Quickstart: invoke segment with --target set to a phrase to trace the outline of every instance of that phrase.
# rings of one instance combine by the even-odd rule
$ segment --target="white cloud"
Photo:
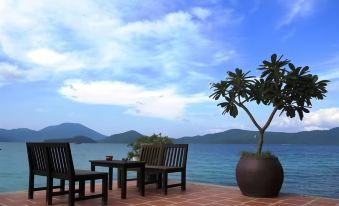
[[[33,63],[45,65],[50,65],[61,62],[62,61],[66,59],[65,55],[63,55],[51,50],[43,48],[42,48],[31,51],[29,51],[27,55]]]
[[[169,87],[158,89],[148,89],[140,85],[116,81],[107,81],[85,82],[78,80],[68,80],[59,90],[60,94],[69,99],[77,102],[89,104],[97,104],[121,106],[126,107],[127,109],[126,113],[136,115],[166,119],[176,119],[180,118],[184,115],[186,107],[190,104],[195,104],[209,101],[208,96],[204,94],[198,94],[187,96],[178,94],[175,88]]]
[[[318,111],[308,114],[303,123],[305,124],[303,125],[310,127],[314,126],[319,127],[330,127],[339,126],[339,108],[327,108],[325,109],[319,109]]]
[[[292,119],[285,116],[277,117],[273,120],[272,125],[275,129],[280,130],[286,131],[287,128],[290,131],[314,130],[317,129],[330,129],[334,127],[338,127],[339,125],[339,108],[335,107],[331,108],[326,108],[311,112],[307,114],[305,114],[304,118],[301,122],[298,117],[296,117]]]
[[[0,63],[0,77],[4,79],[16,79],[21,77],[22,75],[22,71],[20,71],[17,67],[17,66],[6,63]]]
[[[313,12],[315,6],[313,5],[315,4],[314,0],[284,0],[280,3],[287,6],[287,11],[286,15],[284,15],[282,19],[278,25],[278,28],[288,25],[295,21],[296,19],[301,17],[305,17],[309,15]]]
[[[34,50],[27,53],[27,56],[31,62],[32,63],[36,64],[42,67],[51,68],[56,72],[65,71],[81,70],[81,69],[85,68],[85,63],[80,60],[75,56],[70,53],[59,53],[55,51],[49,49],[43,48],[39,48]]]
[[[192,9],[192,13],[197,17],[202,20],[204,20],[211,15],[211,11],[210,10],[199,7],[196,7]]]
[[[181,30],[186,31],[191,29],[194,30],[196,26],[191,19],[192,17],[190,13],[184,12],[176,12],[167,14],[164,18],[154,21],[138,21],[127,24],[119,28],[118,34],[124,38],[128,37],[128,39],[134,36],[143,35],[147,37],[158,38],[168,38],[177,35],[178,33],[172,31],[179,31]]]
[[[226,62],[232,58],[235,54],[235,51],[233,50],[229,50],[231,51],[223,52],[218,52],[214,54],[214,64],[218,65],[218,64]]]
[[[0,61],[0,86],[8,82],[9,81],[15,81],[24,77],[25,76],[24,71],[18,69],[18,67],[14,65],[6,63],[1,63]]]
[[[322,79],[331,80],[338,80],[339,78],[339,54],[337,53],[338,54],[330,55],[332,56],[326,59],[326,60],[319,63],[319,62],[316,63],[314,67],[318,68],[320,73],[319,76]]]
[[[83,71],[104,71],[116,78],[123,76],[128,72],[137,73],[153,73],[152,79],[159,77],[177,78],[184,75],[190,71],[201,72],[197,64],[211,65],[215,63],[214,55],[226,53],[233,48],[211,39],[203,32],[205,28],[203,21],[213,15],[212,11],[199,7],[190,8],[185,11],[174,11],[160,15],[151,19],[137,18],[133,19],[129,17],[142,11],[136,10],[137,6],[120,8],[123,1],[106,3],[87,0],[78,0],[70,1],[66,0],[52,1],[34,0],[17,4],[16,1],[7,0],[0,2],[0,41],[3,51],[6,56],[27,66],[27,73],[32,73],[30,80],[45,78],[57,75],[62,75],[63,72],[78,71],[78,77],[74,72],[72,78],[79,78]],[[225,18],[226,23],[234,19],[230,12]],[[213,21],[208,21],[209,26],[213,25]],[[222,63],[228,59],[222,58]]]

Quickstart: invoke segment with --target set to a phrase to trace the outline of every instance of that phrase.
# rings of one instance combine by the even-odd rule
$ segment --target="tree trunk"
[[[257,148],[257,154],[260,155],[261,155],[263,143],[264,141],[264,131],[259,131],[259,136]]]

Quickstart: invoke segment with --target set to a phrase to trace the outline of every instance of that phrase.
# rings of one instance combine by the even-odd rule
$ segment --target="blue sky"
[[[218,103],[208,98],[210,92],[209,83],[219,81],[225,77],[227,71],[239,67],[257,74],[256,69],[263,59],[268,59],[272,53],[282,54],[297,65],[303,66],[308,65],[313,73],[318,74],[321,78],[330,80],[327,97],[324,101],[315,101],[310,114],[305,116],[304,121],[276,116],[269,130],[290,132],[317,129],[327,129],[339,126],[339,39],[338,14],[339,2],[326,0],[254,0],[242,1],[234,0],[160,1],[152,0],[110,1],[68,0],[52,1],[40,0],[22,1],[2,0],[0,7],[0,128],[12,129],[25,127],[38,130],[50,125],[54,125],[66,122],[78,122],[107,135],[134,129],[144,134],[161,133],[174,137],[212,133],[234,128],[255,129],[243,111],[236,119],[221,115],[222,110],[215,105]],[[271,109],[249,104],[259,122],[264,123]]]

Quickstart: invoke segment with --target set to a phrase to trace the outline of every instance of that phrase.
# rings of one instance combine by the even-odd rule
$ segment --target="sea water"
[[[269,150],[278,156],[284,169],[285,175],[282,192],[338,198],[339,198],[339,146],[278,145],[265,145],[263,150]],[[229,186],[236,186],[235,170],[241,151],[255,151],[256,145],[198,144],[190,144],[189,148],[187,166],[187,181],[207,183]],[[0,192],[6,192],[27,190],[28,184],[28,166],[27,153],[25,143],[14,143],[0,142]],[[100,159],[104,159],[106,155],[113,155],[115,159],[120,159],[126,156],[130,149],[124,144],[71,144],[72,154],[74,163],[76,169],[90,169],[90,165],[89,160]],[[45,184],[45,178],[39,177],[36,180],[36,185],[41,186]],[[107,171],[107,168],[97,168],[98,171]],[[178,179],[178,175],[170,175],[170,178]],[[114,179],[116,173],[114,170]]]

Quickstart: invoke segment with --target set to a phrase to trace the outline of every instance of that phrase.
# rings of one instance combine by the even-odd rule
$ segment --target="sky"
[[[314,100],[311,113],[306,115],[302,122],[297,118],[291,119],[283,115],[276,115],[268,130],[290,132],[319,129],[328,129],[339,126],[339,12],[339,2],[327,0],[197,0],[193,1],[179,0],[163,1],[155,0],[131,1],[77,0],[32,0],[28,1],[10,0],[0,0],[0,127],[5,129],[24,128],[39,130],[47,126],[68,122],[80,123],[101,133],[107,135],[133,130],[148,135],[159,133],[175,138],[219,132],[231,129],[256,129],[243,110],[236,119],[222,113],[222,109],[217,107],[218,102],[208,98],[211,93],[210,83],[219,81],[225,78],[227,72],[238,67],[254,75],[258,75],[257,67],[274,52],[283,56],[299,66],[310,66],[311,73],[319,75],[320,79],[330,80],[327,96],[323,101]],[[268,117],[272,108],[254,104],[247,105],[262,126]]]

